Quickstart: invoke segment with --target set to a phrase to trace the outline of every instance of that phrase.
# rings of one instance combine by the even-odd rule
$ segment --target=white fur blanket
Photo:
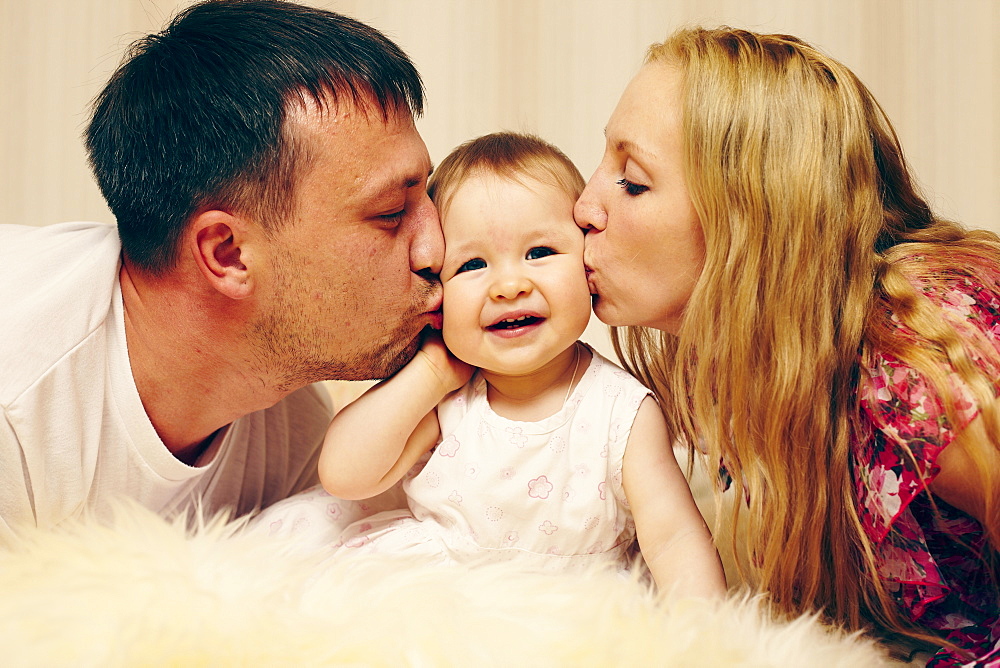
[[[193,531],[127,505],[110,524],[82,521],[52,531],[30,533],[22,546],[0,552],[0,655],[5,666],[256,666],[260,665],[469,666],[841,666],[853,668],[893,664],[872,641],[827,628],[808,616],[786,623],[770,618],[760,599],[741,598],[715,604],[687,599],[658,604],[645,585],[608,571],[555,575],[523,572],[508,564],[463,568],[433,566],[400,559],[343,557],[317,568],[316,559],[260,535],[239,532],[240,523],[206,522]]]

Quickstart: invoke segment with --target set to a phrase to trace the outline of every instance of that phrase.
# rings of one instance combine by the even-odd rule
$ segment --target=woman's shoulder
[[[929,268],[919,272],[913,264],[903,270],[903,274],[918,293],[939,308],[963,319],[995,326],[1000,318],[1000,265],[994,266],[985,264],[974,269],[959,267]]]
[[[899,513],[917,496],[937,473],[936,457],[979,412],[975,397],[964,379],[937,349],[942,346],[917,331],[899,313],[887,311],[891,335],[899,343],[867,351],[860,368],[857,385],[858,411],[853,436],[854,475],[861,504],[868,511],[863,521],[874,539],[882,539]],[[976,353],[991,348],[1000,356],[1000,272],[994,270],[984,276],[981,270],[965,271],[960,268],[932,269],[918,257],[908,262],[904,274],[916,292],[936,308],[933,327],[945,323],[955,328],[961,338],[981,344],[972,348],[971,360],[986,374],[992,363]],[[942,395],[942,384],[951,401],[951,411]],[[914,362],[924,355],[924,364]]]
[[[943,347],[927,335],[927,331],[918,332],[909,321],[887,307],[888,322],[893,338],[906,343],[868,350],[862,361],[858,382],[859,412],[863,423],[910,450],[926,451],[926,459],[933,461],[938,450],[950,442],[954,431],[961,428],[978,413],[964,380],[947,361],[952,357],[936,349]],[[934,272],[920,271],[905,274],[915,291],[935,307],[934,327],[946,323],[955,329],[960,338],[985,347],[970,346],[972,360],[986,374],[991,363],[974,351],[992,347],[995,358],[1000,354],[1000,273],[997,282],[985,281],[973,274],[954,269]],[[934,352],[924,358],[938,360],[933,367],[946,380],[945,385],[954,403],[953,417],[958,417],[958,424],[952,424],[941,395],[940,379],[935,380],[928,372],[928,362],[917,364],[922,349]]]
[[[943,245],[935,248],[922,245],[920,250],[905,250],[898,248],[891,255],[890,264],[912,287],[918,294],[942,310],[965,318],[997,320],[1000,309],[1000,250],[990,246],[971,248]]]
[[[984,264],[966,269],[955,265],[939,267],[917,256],[911,258],[899,269],[915,292],[918,299],[931,306],[931,310],[924,310],[923,320],[914,317],[912,302],[894,306],[886,301],[883,306],[889,337],[881,337],[882,345],[874,344],[868,349],[862,364],[867,374],[863,374],[862,383],[869,377],[881,376],[887,380],[883,389],[907,389],[914,385],[922,386],[921,373],[914,369],[907,353],[919,348],[931,349],[944,347],[939,325],[945,325],[954,330],[972,353],[972,357],[984,373],[993,374],[984,357],[1000,357],[1000,265]],[[938,356],[943,359],[947,352],[942,350]]]

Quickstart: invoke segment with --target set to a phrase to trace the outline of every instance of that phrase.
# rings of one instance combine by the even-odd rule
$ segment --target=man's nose
[[[415,229],[410,250],[411,271],[425,277],[435,279],[441,270],[444,256],[444,241],[439,216],[436,208],[429,197],[424,196],[413,215]]]

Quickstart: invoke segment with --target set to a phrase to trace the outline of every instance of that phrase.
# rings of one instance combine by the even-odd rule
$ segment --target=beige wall
[[[820,46],[850,66],[869,84],[895,123],[919,179],[939,212],[974,226],[1000,230],[1000,0],[330,0],[309,3],[348,13],[385,31],[411,55],[424,77],[429,95],[426,115],[418,124],[435,162],[456,144],[475,135],[502,128],[536,132],[561,146],[587,177],[596,166],[603,148],[602,128],[620,92],[640,63],[645,47],[683,23],[728,24],[757,30],[791,32]],[[158,28],[185,1],[167,0],[0,0],[0,223],[47,224],[68,219],[112,220],[89,174],[79,137],[86,118],[86,106],[116,65],[126,44],[142,33]]]

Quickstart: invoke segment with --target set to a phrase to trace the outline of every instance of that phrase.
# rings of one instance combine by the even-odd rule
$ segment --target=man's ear
[[[251,295],[255,289],[248,245],[249,224],[242,218],[220,210],[207,210],[196,215],[189,223],[189,245],[192,249],[195,261],[203,277],[219,292],[232,299],[242,299]]]

